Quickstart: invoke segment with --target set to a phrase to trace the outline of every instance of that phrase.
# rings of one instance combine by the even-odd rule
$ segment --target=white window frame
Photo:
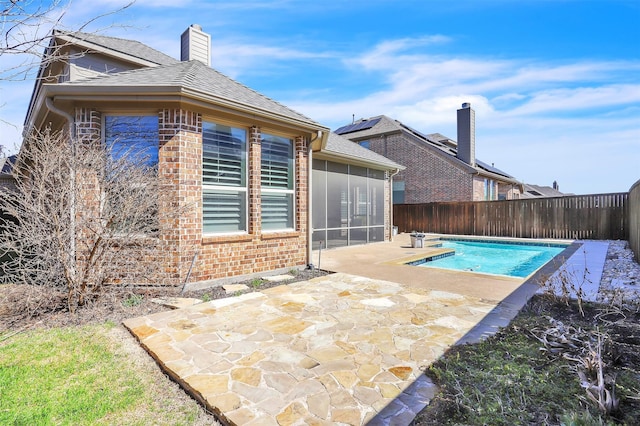
[[[262,222],[263,215],[261,213],[261,228],[263,233],[291,232],[295,230],[297,217],[296,216],[296,148],[295,137],[288,135],[267,131],[263,131],[261,134],[261,162],[260,167],[261,173],[260,177],[261,183],[261,201],[262,201],[262,194],[284,194],[291,197],[291,227],[272,229],[264,229]],[[291,174],[292,188],[289,189],[266,187],[262,184],[262,147],[265,136],[273,136],[290,140],[291,146]],[[261,202],[261,208],[263,208],[263,203]]]
[[[248,234],[249,226],[249,212],[250,208],[248,199],[249,195],[248,186],[249,188],[249,171],[250,167],[249,148],[249,132],[248,128],[237,124],[215,119],[208,119],[203,117],[202,136],[202,159],[204,159],[204,131],[205,123],[227,126],[244,131],[245,141],[245,159],[244,176],[245,186],[235,186],[208,184],[204,181],[205,176],[204,165],[202,163],[202,192],[201,196],[202,208],[202,236],[244,235]],[[204,203],[205,191],[213,191],[231,193],[244,193],[244,230],[232,231],[205,232],[204,215]]]

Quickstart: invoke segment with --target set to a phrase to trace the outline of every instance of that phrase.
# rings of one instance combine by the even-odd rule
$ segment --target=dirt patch
[[[34,327],[60,327],[99,323],[110,321],[118,324],[126,319],[168,310],[166,308],[150,300],[154,298],[171,297],[192,297],[204,300],[211,300],[236,296],[243,293],[263,290],[268,288],[307,280],[330,273],[325,270],[297,270],[292,279],[276,282],[258,278],[235,282],[247,286],[247,290],[229,295],[221,286],[186,292],[181,294],[179,288],[164,288],[124,289],[120,287],[107,287],[100,297],[87,303],[73,312],[69,312],[66,302],[66,294],[63,290],[46,286],[0,285],[0,331],[9,330],[28,329]]]

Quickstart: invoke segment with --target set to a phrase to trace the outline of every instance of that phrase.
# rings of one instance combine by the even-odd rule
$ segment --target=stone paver
[[[227,295],[231,295],[235,293],[245,291],[249,289],[248,285],[242,284],[228,284],[222,286],[223,290],[225,291]]]
[[[496,307],[497,302],[444,291],[402,286],[391,282],[339,273],[285,286],[275,287],[259,293],[248,293],[238,297],[216,300],[180,309],[128,320],[124,323],[167,373],[223,420],[232,424],[408,424],[433,396],[434,386],[421,372]]]
[[[279,282],[293,279],[295,278],[293,275],[289,274],[280,274],[282,275],[278,275],[268,276],[262,277],[263,280],[273,282]]]
[[[202,302],[202,299],[192,298],[168,297],[164,298],[154,298],[150,300],[153,302],[172,309],[177,309],[186,307],[194,305]]]

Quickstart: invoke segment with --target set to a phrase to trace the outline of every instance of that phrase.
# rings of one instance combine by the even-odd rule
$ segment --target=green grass
[[[260,278],[253,278],[255,279],[251,280],[250,284],[253,288],[257,288],[261,285],[263,284],[264,280]]]
[[[472,345],[454,346],[426,372],[440,386],[440,392],[416,419],[415,425],[439,424],[490,425],[540,424],[591,425],[614,424],[614,419],[600,413],[595,406],[588,401],[575,371],[576,363],[540,350],[543,345],[530,334],[532,330],[543,330],[552,326],[541,312],[525,308],[511,324],[496,335],[482,342]],[[623,424],[638,424],[633,419],[638,419],[640,407],[636,401],[640,384],[636,361],[628,360],[623,367],[621,358],[616,361],[606,360],[610,368],[617,373],[616,394],[621,399],[620,410],[612,414]],[[590,333],[607,325],[596,320],[599,311],[590,306],[586,318],[579,316],[577,304],[569,306],[562,304],[555,305],[554,318],[563,313],[562,321]],[[615,350],[616,339],[607,340],[608,351],[623,354],[627,351],[629,356],[637,351],[637,347],[626,346]],[[636,318],[629,318],[632,324],[636,323]],[[620,314],[619,321],[627,319]]]
[[[111,424],[189,424],[197,417],[198,408],[195,403],[179,412],[162,412],[162,404],[167,397],[154,383],[148,372],[138,371],[126,354],[106,335],[115,325],[106,325],[33,331],[15,335],[0,344],[0,425],[44,425],[53,424],[72,425]]]
[[[448,402],[455,402],[450,419],[465,424],[490,424],[494,425],[537,424],[545,419],[536,417],[535,411],[547,413],[553,417],[561,415],[567,410],[582,410],[580,400],[575,396],[583,393],[578,382],[571,372],[555,363],[550,363],[539,350],[540,345],[530,339],[523,333],[513,333],[504,340],[490,342],[486,341],[473,346],[457,347],[450,351],[449,356],[432,367],[430,372],[442,386],[448,395],[457,395]]]

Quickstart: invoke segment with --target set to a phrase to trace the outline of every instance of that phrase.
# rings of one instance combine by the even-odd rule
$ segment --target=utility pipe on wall
[[[71,205],[70,218],[70,253],[72,257],[71,267],[72,269],[72,275],[76,280],[76,274],[75,263],[77,259],[76,250],[76,181],[75,164],[70,169],[70,201]],[[76,137],[75,126],[75,120],[73,116],[67,112],[55,106],[52,98],[47,97],[45,100],[45,104],[50,111],[61,116],[67,120],[69,128],[69,133],[72,155],[72,161],[76,161],[76,148],[75,141]]]
[[[312,148],[313,142],[322,137],[323,133],[320,129],[314,138],[309,140],[308,149],[308,168],[307,172],[308,176],[307,183],[308,187],[307,188],[307,239],[308,237],[307,246],[307,265],[312,265],[312,237],[313,235],[312,218]]]
[[[397,175],[400,171],[400,169],[396,169],[390,176],[389,179],[389,183],[390,187],[389,188],[391,193],[390,196],[390,201],[389,205],[390,213],[389,217],[390,217],[389,223],[390,241],[394,240],[393,239],[393,184],[393,177]]]

